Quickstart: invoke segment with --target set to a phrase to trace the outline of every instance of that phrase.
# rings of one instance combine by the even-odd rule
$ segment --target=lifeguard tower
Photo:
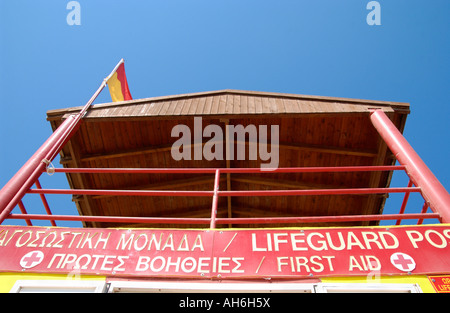
[[[217,91],[149,98],[93,105],[86,110],[78,107],[48,111],[47,116],[54,133],[0,192],[0,290],[5,291],[40,291],[55,290],[110,292],[138,291],[143,292],[212,292],[449,292],[450,272],[450,196],[402,135],[410,105],[404,103],[232,90]],[[79,214],[67,215],[52,207],[52,196],[71,195]],[[38,179],[47,172],[55,177],[65,174],[70,188],[45,188]],[[28,196],[42,199],[42,213],[29,213],[24,201]],[[391,186],[392,175],[399,172],[406,176],[405,186]],[[389,206],[389,195],[402,196],[398,207]],[[406,205],[412,194],[423,197],[421,204]],[[66,221],[80,221],[83,227],[60,227]],[[61,165],[53,169],[51,162],[59,153]],[[34,226],[35,221],[46,221],[47,225]]]

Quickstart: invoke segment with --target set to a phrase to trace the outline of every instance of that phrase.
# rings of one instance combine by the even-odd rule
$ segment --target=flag
[[[125,71],[124,63],[122,59],[119,65],[116,70],[107,80],[107,82],[111,96],[113,102],[121,101],[132,100],[127,81]]]

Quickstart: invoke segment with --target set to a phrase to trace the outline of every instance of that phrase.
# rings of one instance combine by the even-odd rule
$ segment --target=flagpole
[[[104,79],[99,87],[75,118],[73,125],[69,132],[66,133],[66,136],[62,137],[59,143],[55,147],[53,153],[44,161],[48,161],[47,165],[52,161],[61,150],[63,145],[68,141],[67,138],[72,136],[73,129],[77,129],[82,118],[86,115],[88,110],[92,104],[101,92],[106,86],[107,82],[116,71],[121,64],[124,63],[123,57],[114,68],[110,74]]]
[[[80,113],[81,118],[83,118],[87,112],[87,111],[93,102],[104,88],[106,87],[107,82],[111,77],[117,70],[119,66],[123,63],[124,63],[124,59],[122,58],[112,71],[102,82],[100,86],[91,98],[86,104],[80,112],[79,115]]]
[[[104,79],[104,82],[107,82],[111,77],[117,70],[119,66],[123,63],[124,63],[124,60],[123,57],[115,67],[111,73]]]
[[[64,145],[74,134],[80,125],[80,121],[85,115],[92,104],[106,85],[109,78],[116,72],[118,68],[124,61],[122,58],[113,70],[103,81],[98,89],[81,110],[78,114],[69,116],[54,132],[13,177],[8,182],[0,191],[0,223],[1,225],[18,203],[39,177],[46,168],[61,150]]]

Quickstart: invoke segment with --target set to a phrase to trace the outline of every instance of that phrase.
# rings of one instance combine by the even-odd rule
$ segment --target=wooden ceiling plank
[[[377,155],[374,151],[364,151],[356,149],[345,148],[326,146],[321,146],[308,144],[294,143],[280,143],[279,146],[281,149],[285,149],[301,151],[305,151],[325,153],[347,155],[373,158]],[[125,157],[131,157],[135,155],[156,153],[159,152],[166,152],[171,150],[173,144],[165,144],[152,147],[148,147],[136,149],[129,149],[122,151],[100,154],[94,154],[81,156],[81,161],[89,161],[101,159],[105,159]],[[250,143],[246,141],[245,144],[249,145]],[[239,143],[236,139],[235,141]]]
[[[198,185],[207,184],[211,183],[211,187],[207,190],[213,190],[214,177],[213,175],[205,176],[191,178],[179,179],[142,185],[130,187],[127,187],[127,190],[175,190],[178,188],[190,187]],[[99,195],[97,196],[90,196],[94,199],[99,199],[113,197],[117,197],[113,195]],[[225,177],[222,177],[221,180],[225,181]]]
[[[231,181],[250,184],[251,185],[263,185],[273,187],[275,187],[280,190],[284,188],[297,189],[334,189],[341,188],[343,187],[338,185],[322,184],[307,182],[300,182],[288,180],[276,179],[258,176],[259,177],[244,176],[240,176],[234,175],[231,177]]]

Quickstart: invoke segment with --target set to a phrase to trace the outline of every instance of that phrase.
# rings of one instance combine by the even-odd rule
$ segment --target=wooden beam
[[[199,207],[189,208],[191,207],[185,208],[180,208],[180,209],[169,212],[168,213],[163,215],[163,217],[189,218],[210,218],[211,216],[211,208],[208,204],[208,206],[202,207],[203,206]],[[226,216],[226,208],[224,207],[218,207],[218,211],[217,215],[224,216]]]
[[[81,161],[90,161],[107,159],[116,158],[126,157],[130,157],[143,154],[148,154],[168,151],[172,148],[172,144],[164,144],[166,145],[161,145],[145,148],[135,149],[109,153],[99,154],[93,154],[81,156]]]
[[[80,161],[91,161],[109,159],[114,158],[131,157],[144,154],[149,154],[161,152],[169,152],[172,148],[173,144],[166,144],[160,145],[150,147],[146,147],[137,149],[133,149],[115,152],[99,154],[92,154],[81,156]],[[195,144],[185,145],[186,147],[190,146],[192,148],[200,144],[193,143]],[[202,143],[203,146],[206,143]]]
[[[342,188],[342,186],[326,184],[321,184],[306,182],[300,182],[288,180],[273,179],[264,177],[260,177],[239,176],[235,175],[230,179],[233,181],[250,184],[257,185],[262,185],[274,187],[280,189],[286,188],[293,189],[335,189]]]
[[[173,190],[178,188],[182,188],[191,186],[204,184],[211,183],[210,191],[213,189],[214,176],[204,176],[192,178],[184,179],[171,180],[166,182],[161,182],[150,184],[135,186],[131,188],[127,188],[127,190]],[[99,196],[90,196],[94,199],[99,199],[103,198],[114,197],[113,195],[101,195]],[[225,180],[224,176],[221,180]]]
[[[286,149],[290,150],[314,152],[334,154],[351,156],[368,157],[373,158],[377,156],[377,152],[372,151],[338,147],[314,145],[299,143],[281,143],[277,146],[281,149]],[[169,152],[172,148],[172,144],[161,145],[136,149],[100,154],[90,154],[81,156],[80,161],[91,161],[125,157],[130,157],[138,155],[162,152]],[[235,140],[235,143],[248,145],[251,144],[247,141],[244,142]],[[227,140],[223,140],[221,144],[227,144]],[[191,148],[192,148],[199,144],[190,144]],[[71,161],[62,159],[61,163]],[[225,158],[229,161],[231,158]],[[226,139],[229,136],[225,135]],[[206,143],[202,143],[203,146]]]
[[[264,209],[252,207],[238,207],[233,209],[234,212],[242,217],[294,217],[298,216],[298,215],[287,213],[280,214],[279,212],[274,212],[269,209]]]
[[[283,142],[285,143],[279,143],[278,146],[280,149],[284,149],[302,151],[314,152],[334,154],[343,155],[353,156],[366,157],[372,158],[377,156],[377,152],[373,151],[357,149],[338,147],[318,145],[307,144],[301,143],[289,143]],[[250,142],[234,141],[238,144],[250,145]],[[259,143],[252,143],[255,144],[261,144]]]

